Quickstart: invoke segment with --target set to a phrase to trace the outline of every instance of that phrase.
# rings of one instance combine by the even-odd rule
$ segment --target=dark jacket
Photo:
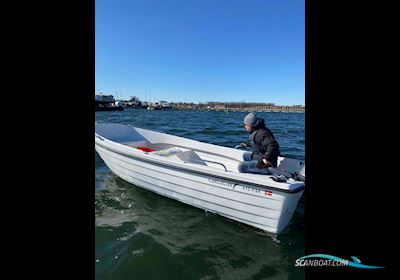
[[[256,123],[251,134],[250,135],[249,140],[247,144],[251,147],[253,152],[251,156],[253,160],[260,160],[265,159],[271,162],[275,168],[277,165],[277,160],[280,155],[280,147],[273,134],[265,125],[264,119],[258,118]]]

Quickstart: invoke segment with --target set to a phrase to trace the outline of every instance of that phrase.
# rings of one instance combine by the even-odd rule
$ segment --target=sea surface
[[[140,280],[155,279],[194,279],[198,280],[225,279],[305,279],[304,268],[295,267],[295,260],[305,255],[304,239],[304,196],[300,201],[296,211],[288,227],[276,238],[250,226],[222,217],[139,188],[115,176],[95,152],[95,269],[96,279],[136,279]],[[241,126],[246,112],[156,111],[137,109],[127,109],[123,111],[107,112],[96,112],[96,122],[122,123],[228,147],[232,147],[247,140],[249,135]],[[265,112],[257,114],[265,119],[267,125],[271,130],[280,144],[282,156],[305,159],[305,113]]]

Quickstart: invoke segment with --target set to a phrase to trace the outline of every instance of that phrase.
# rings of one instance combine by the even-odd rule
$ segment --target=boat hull
[[[298,202],[304,190],[294,192],[287,192],[254,185],[227,179],[223,179],[209,175],[197,173],[152,163],[141,159],[132,155],[128,156],[117,152],[96,138],[96,150],[105,163],[115,175],[134,185],[180,202],[209,211],[277,235],[286,228],[296,208]]]

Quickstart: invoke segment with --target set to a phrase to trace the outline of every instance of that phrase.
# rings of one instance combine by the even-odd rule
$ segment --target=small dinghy
[[[293,214],[305,188],[305,162],[300,160],[282,157],[278,158],[278,167],[270,169],[274,175],[264,175],[238,172],[238,165],[243,159],[243,155],[245,151],[206,143],[122,124],[108,123],[95,123],[95,149],[111,171],[124,180],[137,186],[156,193],[179,201],[226,217],[255,227],[271,233],[278,234],[287,226]]]

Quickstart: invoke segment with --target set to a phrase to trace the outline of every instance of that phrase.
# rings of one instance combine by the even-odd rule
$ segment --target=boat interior
[[[149,152],[168,158],[172,160],[179,161],[213,167],[232,172],[237,172],[237,168],[239,161],[229,157],[208,152],[174,144],[164,143],[151,143],[149,142],[144,145],[136,145],[128,144],[128,146],[141,150],[145,152],[148,150],[143,148],[151,149]]]
[[[118,130],[113,129],[113,133],[108,135],[107,129],[103,130],[101,135],[112,141],[128,146],[135,149],[140,150],[144,153],[152,153],[169,159],[174,161],[178,161],[212,167],[218,169],[225,171],[238,173],[238,165],[242,159],[243,151],[231,148],[217,146],[167,134],[129,127],[125,126]],[[305,166],[303,161],[295,159],[279,157],[278,162],[278,168],[281,174],[286,175],[284,172],[296,172],[305,175]]]
[[[153,153],[157,155],[162,156],[175,161],[180,161],[188,163],[203,165],[230,172],[238,173],[238,165],[240,160],[221,154],[216,154],[209,151],[199,150],[175,144],[165,143],[152,143],[148,141],[142,141],[138,142],[128,142],[123,144],[142,151],[145,153]],[[291,175],[285,173],[289,173],[296,172],[305,174],[305,166],[303,162],[295,159],[286,158],[280,157],[278,161],[278,169],[274,173],[282,174],[290,177]]]

